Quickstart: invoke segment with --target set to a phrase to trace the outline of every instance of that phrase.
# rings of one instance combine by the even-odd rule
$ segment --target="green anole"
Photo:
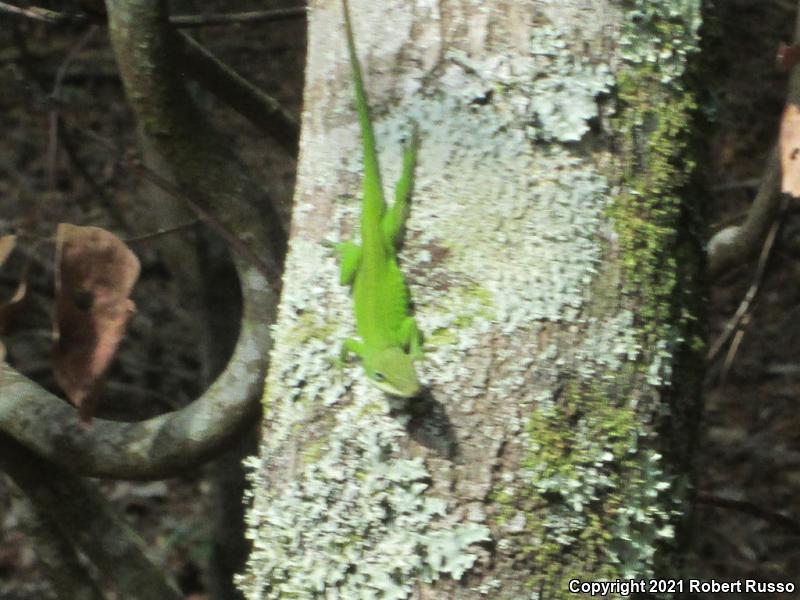
[[[343,358],[350,354],[358,356],[370,381],[385,392],[397,396],[411,398],[420,394],[420,385],[413,362],[422,357],[422,339],[415,320],[410,314],[408,290],[397,260],[397,249],[409,210],[409,199],[413,185],[413,173],[416,159],[417,133],[415,127],[411,141],[404,153],[402,171],[396,186],[394,203],[389,209],[385,203],[373,129],[359,62],[357,57],[347,0],[342,0],[348,48],[364,154],[363,194],[361,220],[361,246],[346,241],[337,245],[341,263],[340,282],[351,286],[357,330],[361,340],[347,339],[342,348]]]

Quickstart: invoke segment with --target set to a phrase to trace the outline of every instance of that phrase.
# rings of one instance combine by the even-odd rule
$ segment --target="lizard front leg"
[[[423,355],[422,344],[423,340],[415,319],[410,316],[404,319],[400,327],[399,335],[401,345],[413,359],[417,360],[422,359]]]
[[[362,343],[355,339],[351,338],[348,338],[343,342],[339,357],[340,361],[344,362],[350,354],[356,355],[359,359],[363,359],[365,351],[363,343]]]
[[[360,263],[361,257],[361,248],[356,244],[352,242],[343,242],[336,244],[335,249],[339,256],[340,264],[340,283],[343,285],[352,285]]]

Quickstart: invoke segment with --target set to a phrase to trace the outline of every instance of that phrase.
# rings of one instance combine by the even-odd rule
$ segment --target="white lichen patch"
[[[566,549],[575,547],[597,517],[592,507],[600,506],[618,494],[624,494],[624,501],[613,509],[604,528],[607,533],[603,548],[609,562],[618,568],[620,578],[649,577],[653,575],[653,561],[658,543],[674,537],[673,523],[678,515],[676,501],[672,497],[673,485],[661,465],[661,455],[646,446],[646,434],[629,430],[624,454],[619,454],[620,440],[608,435],[611,412],[603,414],[589,413],[575,424],[569,438],[569,456],[561,456],[562,464],[555,464],[546,460],[532,460],[521,475],[542,496],[559,497],[560,501],[551,505],[541,524],[544,536]],[[552,402],[540,406],[537,417],[542,423],[551,419],[559,423],[563,417]],[[530,448],[534,455],[545,456],[553,449],[545,446],[553,439],[541,443],[533,435]]]
[[[333,256],[333,249],[297,238],[293,242],[287,259],[286,271],[293,273],[294,278],[285,280],[279,318],[280,326],[275,327],[273,333],[274,344],[270,363],[279,367],[270,369],[267,384],[270,399],[299,407],[313,403],[331,404],[343,395],[344,388],[339,377],[337,382],[331,380],[330,374],[335,371],[332,366],[342,341],[350,331],[348,324],[350,309],[346,291],[327,284],[328,280],[337,282],[339,273]]]
[[[561,31],[551,26],[540,25],[533,30],[530,40],[530,53],[512,58],[502,55],[474,58],[454,49],[448,56],[454,62],[445,74],[444,82],[451,96],[468,102],[485,97],[493,91],[503,95],[511,108],[509,115],[519,122],[529,123],[527,133],[533,140],[568,142],[578,142],[590,131],[590,121],[599,116],[598,97],[610,90],[614,81],[610,65],[589,60],[569,45]],[[464,69],[477,75],[465,81]]]
[[[340,371],[332,364],[345,337],[353,334],[352,304],[345,287],[338,284],[338,267],[331,246],[295,239],[287,259],[287,271],[294,275],[285,281],[279,323],[274,332],[273,365],[267,383],[266,420],[270,426],[262,444],[260,457],[250,461],[252,486],[259,491],[248,514],[249,535],[255,544],[247,571],[237,582],[250,599],[297,597],[310,598],[407,598],[417,581],[431,582],[445,575],[458,580],[477,558],[472,544],[488,539],[489,529],[476,519],[455,523],[444,500],[428,493],[430,476],[421,458],[401,458],[398,439],[406,435],[402,419],[389,415],[384,395],[366,384],[358,366]],[[334,212],[337,224],[357,216],[357,203],[343,198]],[[347,380],[354,399],[345,404],[333,407],[345,398]],[[282,480],[271,479],[280,471]]]
[[[589,120],[598,117],[598,96],[609,91],[613,83],[613,77],[608,66],[604,64],[595,64],[568,49],[558,30],[550,27],[540,27],[532,41],[531,53],[542,74],[531,82],[529,94],[530,102],[528,109],[536,124],[532,129],[537,138],[544,140],[554,139],[563,142],[578,142],[589,130]]]
[[[600,376],[610,380],[616,377],[624,364],[634,362],[639,356],[641,350],[634,321],[634,313],[629,310],[622,310],[617,314],[601,321],[593,318],[587,325],[587,334],[576,354],[574,362],[577,366],[579,375],[583,380],[588,381],[595,377]]]
[[[584,292],[592,277],[600,248],[597,236],[606,202],[607,181],[587,162],[558,147],[543,149],[535,148],[521,132],[508,130],[509,122],[492,111],[472,109],[451,98],[443,100],[417,100],[403,115],[403,121],[414,120],[422,124],[417,186],[408,228],[413,247],[402,256],[413,274],[417,261],[426,281],[410,281],[419,319],[427,319],[425,307],[431,305],[438,321],[431,324],[432,328],[455,326],[455,320],[467,320],[477,328],[475,342],[481,342],[480,320],[489,319],[505,333],[540,320],[572,319],[584,300]],[[377,136],[396,140],[403,125],[394,118],[377,125]],[[399,144],[395,144],[384,160],[386,165],[400,164]],[[433,247],[446,251],[446,258],[439,264],[428,262]],[[444,295],[426,283],[439,281],[447,289]],[[460,337],[472,335],[468,328],[462,328]],[[462,312],[464,304],[473,307]]]
[[[620,41],[620,50],[623,59],[631,64],[649,63],[657,68],[662,77],[662,83],[675,87],[684,73],[688,56],[699,49],[699,28],[702,21],[700,8],[701,0],[672,0],[668,2],[657,0],[631,0],[632,7],[626,13],[624,33]],[[663,29],[664,24],[671,24],[673,29],[669,32]],[[660,30],[652,25],[657,23],[662,25]]]
[[[337,411],[329,434],[320,441],[317,460],[309,461],[292,480],[276,487],[259,475],[285,459],[287,448],[281,428],[290,427],[295,417],[291,403],[283,402],[270,419],[282,427],[273,428],[263,443],[261,459],[252,461],[254,487],[260,491],[248,516],[254,547],[250,557],[251,570],[237,581],[249,599],[305,598],[364,598],[407,599],[418,579],[429,583],[445,575],[459,579],[477,558],[470,546],[490,538],[487,526],[476,522],[454,523],[448,515],[446,501],[426,493],[430,476],[421,459],[400,458],[397,440],[406,434],[402,425],[388,414],[380,395],[362,393],[355,402]]]
[[[635,465],[632,469],[631,480],[626,489],[625,503],[617,509],[610,531],[612,536],[607,547],[607,551],[612,562],[620,567],[620,578],[652,577],[654,573],[653,566],[657,545],[665,540],[673,539],[675,533],[673,523],[679,516],[678,506],[673,506],[675,491],[667,475],[660,466],[661,456],[652,449],[638,449],[633,447],[630,454],[635,457]]]

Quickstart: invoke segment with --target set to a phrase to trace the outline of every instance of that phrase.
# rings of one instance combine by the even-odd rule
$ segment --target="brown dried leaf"
[[[779,146],[782,174],[781,192],[800,198],[800,106],[793,103],[788,103],[784,111],[780,127]]]
[[[55,378],[72,403],[78,406],[81,420],[88,423],[93,415],[100,379],[110,364],[125,333],[126,327],[135,307],[129,296],[140,272],[139,260],[121,240],[109,232],[98,227],[83,227],[62,223],[57,229],[56,270],[56,295],[55,342],[53,353]]]
[[[16,236],[9,234],[0,237],[0,267],[4,264],[8,257],[16,246]]]

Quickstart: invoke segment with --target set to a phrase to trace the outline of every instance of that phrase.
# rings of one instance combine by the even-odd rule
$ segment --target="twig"
[[[242,115],[279,143],[293,158],[297,155],[299,140],[299,126],[296,121],[281,105],[278,101],[242,77],[189,35],[183,32],[178,32],[180,52],[180,65],[186,69],[189,76],[199,82],[209,91]]]
[[[730,181],[713,186],[709,189],[712,193],[716,193],[734,190],[749,189],[757,189],[761,181],[757,178],[748,179],[735,181]]]
[[[303,6],[276,9],[233,13],[216,13],[201,15],[179,15],[169,17],[169,23],[178,28],[196,28],[209,26],[266,23],[278,22],[305,18],[308,10]],[[80,13],[65,13],[39,7],[29,7],[25,8],[0,1],[0,11],[37,21],[55,25],[95,22],[100,22],[100,15]]]
[[[98,31],[98,27],[94,24],[79,41],[69,52],[57,71],[51,95],[57,98],[60,94],[63,80],[68,70],[78,55],[87,45]]]
[[[32,7],[24,8],[9,4],[5,2],[0,2],[0,11],[21,16],[30,19],[51,24],[58,24],[78,22],[85,22],[87,19],[85,15],[77,14],[62,13],[39,7]]]
[[[195,214],[199,220],[205,223],[222,237],[244,259],[260,272],[273,290],[278,290],[280,286],[280,274],[272,268],[256,254],[221,222],[201,207],[197,202],[160,175],[135,159],[126,159],[125,163],[140,174],[151,183],[178,200],[184,202]],[[110,149],[117,150],[113,142],[87,131],[94,140]],[[159,231],[149,235],[158,235]]]
[[[227,13],[196,15],[182,15],[169,17],[169,22],[179,28],[192,28],[216,25],[226,25],[246,23],[252,23],[275,22],[305,18],[308,10],[303,6],[261,11],[255,11],[235,13]]]
[[[733,340],[730,345],[723,364],[720,374],[720,381],[725,381],[740,346],[746,330],[748,326],[752,321],[750,313],[746,313],[742,318],[740,322]]]
[[[83,162],[75,145],[73,144],[70,129],[66,122],[62,121],[58,131],[59,133],[59,140],[71,164],[76,170],[80,176],[84,179],[114,222],[122,229],[129,229],[129,225],[128,221],[113,198],[106,190],[103,183],[97,181]]]
[[[57,167],[58,143],[60,136],[59,126],[60,116],[57,108],[63,80],[69,68],[79,54],[97,32],[97,27],[93,25],[81,39],[70,50],[57,71],[50,96],[55,101],[51,103],[52,108],[49,112],[49,141],[47,158],[48,170],[48,184],[51,191],[55,190],[55,175]]]
[[[772,249],[782,221],[777,217],[773,222],[763,244],[753,281],[734,315],[728,322],[723,331],[709,350],[707,354],[707,361],[712,362],[728,341],[749,309],[758,292],[766,267]],[[788,197],[785,197],[784,206],[788,206]]]
[[[46,156],[48,189],[51,192],[55,191],[56,185],[56,177],[55,173],[57,168],[58,144],[58,112],[51,109],[48,113],[48,143]]]
[[[299,126],[296,121],[281,105],[278,101],[242,77],[195,40],[183,32],[177,32],[181,43],[180,61],[190,76],[227,104],[276,140],[294,158],[297,154],[299,139]],[[303,7],[239,13],[170,17],[169,22],[177,28],[236,23],[254,23],[292,19],[305,16],[307,10]],[[48,156],[51,190],[54,186],[55,152],[58,124],[56,116],[50,115],[50,152]],[[73,50],[58,70],[52,98],[57,99],[57,91],[74,56],[88,40],[83,40]],[[69,15],[48,11],[48,23],[61,23],[69,21]],[[0,10],[31,17],[25,10],[0,2]],[[95,32],[93,27],[87,39]]]
[[[195,226],[201,222],[199,219],[193,219],[189,221],[169,227],[161,228],[151,232],[139,235],[124,238],[123,241],[127,244],[137,243],[147,241],[165,235],[171,234],[181,230],[190,228]]]
[[[141,174],[144,178],[178,200],[183,201],[195,213],[197,217],[223,238],[226,242],[261,274],[274,291],[278,289],[280,282],[280,273],[274,270],[233,233],[221,222],[204,209],[184,192],[137,160],[132,160],[128,162],[133,169]]]
[[[736,510],[748,514],[761,518],[767,521],[785,528],[795,535],[800,535],[800,522],[783,514],[763,508],[752,502],[717,496],[706,493],[699,493],[696,499],[698,503]]]
[[[721,230],[740,221],[747,216],[749,211],[748,209],[744,209],[739,211],[734,214],[724,218],[720,221],[710,225],[710,229],[716,232]]]
[[[113,509],[94,484],[44,459],[18,442],[5,435],[0,435],[0,466],[26,494],[41,515],[58,528],[59,533],[74,547],[81,551],[105,575],[110,578],[119,597],[157,598],[165,600],[178,600],[182,597],[168,575],[148,558],[146,544]]]

